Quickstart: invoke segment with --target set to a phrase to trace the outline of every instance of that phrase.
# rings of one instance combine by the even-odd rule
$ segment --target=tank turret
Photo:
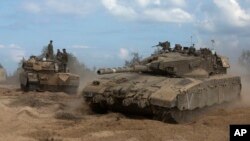
[[[162,75],[170,77],[208,77],[212,75],[219,74],[226,74],[226,72],[229,67],[228,59],[227,58],[222,56],[218,56],[217,54],[212,54],[209,49],[201,49],[196,51],[193,47],[187,52],[183,52],[183,50],[178,50],[178,52],[174,51],[166,53],[160,54],[155,54],[147,58],[146,58],[140,62],[140,65],[135,65],[131,67],[108,68],[100,69],[96,72],[100,75],[114,73],[136,72],[147,73],[157,75]]]
[[[105,111],[110,110],[123,112],[127,114],[131,113],[134,114],[148,115],[152,116],[156,119],[161,120],[165,122],[172,121],[180,123],[187,122],[195,120],[196,115],[208,107],[234,100],[240,97],[241,87],[241,80],[239,76],[227,75],[227,69],[230,68],[228,58],[218,55],[207,48],[195,49],[194,46],[188,47],[183,47],[179,44],[177,44],[174,49],[164,49],[142,60],[131,67],[107,68],[100,69],[96,72],[101,75],[99,79],[87,85],[83,90],[82,94],[86,101],[94,111]],[[169,47],[170,43],[166,42],[167,47]]]
[[[26,60],[23,61],[22,67],[25,71],[29,71],[44,72],[48,72],[46,73],[53,72],[51,73],[56,72],[62,72],[62,70],[63,69],[59,68],[58,62],[51,60],[42,60],[32,56],[30,59]]]

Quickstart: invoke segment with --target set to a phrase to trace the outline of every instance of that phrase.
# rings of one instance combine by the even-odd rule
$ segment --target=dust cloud
[[[78,90],[78,94],[81,94],[81,92],[87,84],[91,83],[92,81],[98,78],[97,74],[93,71],[84,71],[80,73],[79,74],[80,78],[80,82]]]
[[[232,75],[240,76],[241,77],[242,89],[241,94],[241,98],[239,102],[238,101],[238,106],[250,106],[250,86],[249,88],[250,84],[250,71],[246,69],[247,68],[238,63],[234,63],[236,64],[232,64],[230,69],[228,73]]]

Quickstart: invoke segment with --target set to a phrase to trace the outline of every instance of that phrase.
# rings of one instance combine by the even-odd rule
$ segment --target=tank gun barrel
[[[151,47],[159,47],[161,45],[158,44],[153,46]]]
[[[105,68],[97,70],[97,72],[99,75],[108,74],[117,73],[132,72],[136,72],[149,71],[148,67],[143,65],[136,65],[132,67],[126,67],[110,68]]]

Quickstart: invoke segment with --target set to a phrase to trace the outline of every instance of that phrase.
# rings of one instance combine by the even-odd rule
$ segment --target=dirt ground
[[[80,141],[150,141],[205,141],[224,141],[228,140],[229,130],[229,124],[245,124],[250,123],[250,105],[246,97],[238,102],[225,107],[223,106],[212,110],[208,112],[200,119],[193,123],[185,124],[170,124],[143,118],[137,119],[130,118],[118,113],[110,113],[103,115],[99,115],[92,113],[84,103],[80,96],[70,96],[63,93],[56,93],[44,92],[46,93],[32,92],[25,93],[15,86],[0,84],[0,141],[31,141],[35,140],[44,141],[52,140],[57,141],[69,141],[73,140]]]

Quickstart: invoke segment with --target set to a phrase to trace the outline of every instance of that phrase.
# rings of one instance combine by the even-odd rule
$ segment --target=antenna
[[[216,54],[216,52],[214,48],[215,40],[213,38],[211,41],[212,46],[212,50],[213,54]]]
[[[212,39],[211,41],[212,45],[212,49],[214,49],[215,40]]]
[[[193,36],[189,37],[191,38],[191,47],[193,44]]]

